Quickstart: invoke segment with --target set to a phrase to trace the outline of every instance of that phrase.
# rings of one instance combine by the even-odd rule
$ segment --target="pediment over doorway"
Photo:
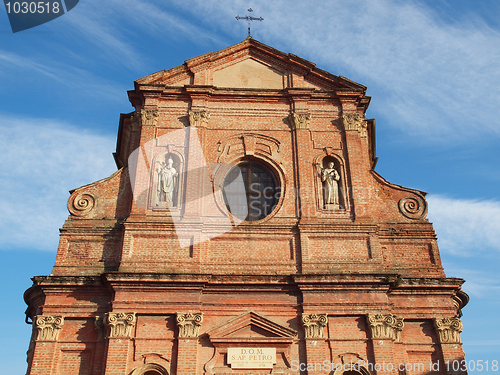
[[[291,361],[292,345],[298,341],[296,331],[255,312],[250,311],[231,319],[220,325],[213,328],[205,333],[214,347],[214,356],[204,365],[205,375],[230,374],[235,373],[228,361],[227,357],[228,353],[228,348],[243,348],[247,347],[256,348],[276,348],[276,361],[272,371],[285,374],[289,373],[291,365]],[[268,373],[270,370],[255,370],[248,370],[256,374]]]
[[[217,342],[225,342],[229,343],[244,342],[252,343],[263,342],[275,343],[282,342],[284,343],[293,341],[297,335],[297,331],[293,329],[286,327],[263,316],[254,312],[247,312],[228,321],[206,332],[212,343]]]

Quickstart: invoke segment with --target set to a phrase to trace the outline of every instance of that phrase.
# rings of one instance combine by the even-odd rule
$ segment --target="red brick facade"
[[[426,218],[425,193],[389,183],[375,172],[375,122],[364,117],[370,100],[364,86],[326,72],[295,55],[282,53],[250,38],[234,46],[188,60],[183,65],[138,79],[129,95],[136,112],[121,116],[115,159],[119,169],[113,176],[72,191],[68,204],[70,215],[62,228],[56,263],[50,276],[36,277],[25,295],[28,319],[33,322],[33,334],[28,353],[28,374],[94,375],[211,374],[352,374],[453,374],[452,361],[463,359],[460,313],[468,298],[460,289],[463,279],[445,278],[433,228]],[[229,211],[222,190],[230,166],[246,161],[266,168],[280,189],[270,214],[260,220],[238,222]],[[236,368],[227,352],[234,349],[258,352],[263,349],[277,350],[272,368]],[[337,172],[336,203],[328,203],[323,171],[327,171],[331,162]],[[170,157],[175,173],[173,193],[161,189],[160,164],[166,165]],[[354,362],[353,368],[332,368]]]

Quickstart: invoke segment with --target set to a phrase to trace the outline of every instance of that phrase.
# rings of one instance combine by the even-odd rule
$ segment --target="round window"
[[[263,165],[255,162],[242,162],[231,169],[224,179],[223,188],[223,196],[226,207],[231,214],[240,220],[253,221],[261,220],[269,215],[275,208],[280,198],[281,190],[275,176],[270,169]]]

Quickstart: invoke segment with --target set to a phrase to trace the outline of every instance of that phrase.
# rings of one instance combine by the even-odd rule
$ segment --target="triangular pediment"
[[[145,85],[181,87],[188,85],[199,85],[223,88],[274,89],[283,89],[295,87],[323,90],[330,90],[343,89],[365,91],[366,87],[342,77],[334,75],[317,68],[315,64],[292,54],[284,53],[248,37],[246,40],[217,52],[211,52],[185,61],[183,65],[170,69],[151,74],[136,81],[140,85]]]
[[[297,335],[297,331],[282,325],[254,312],[247,312],[228,321],[206,332],[211,340],[253,340],[257,339],[272,340],[288,340],[292,339]]]

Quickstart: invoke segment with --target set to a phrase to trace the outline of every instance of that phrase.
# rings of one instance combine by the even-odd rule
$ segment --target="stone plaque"
[[[273,364],[276,364],[276,348],[228,348],[228,358],[227,360],[233,369],[269,369],[273,368]]]

